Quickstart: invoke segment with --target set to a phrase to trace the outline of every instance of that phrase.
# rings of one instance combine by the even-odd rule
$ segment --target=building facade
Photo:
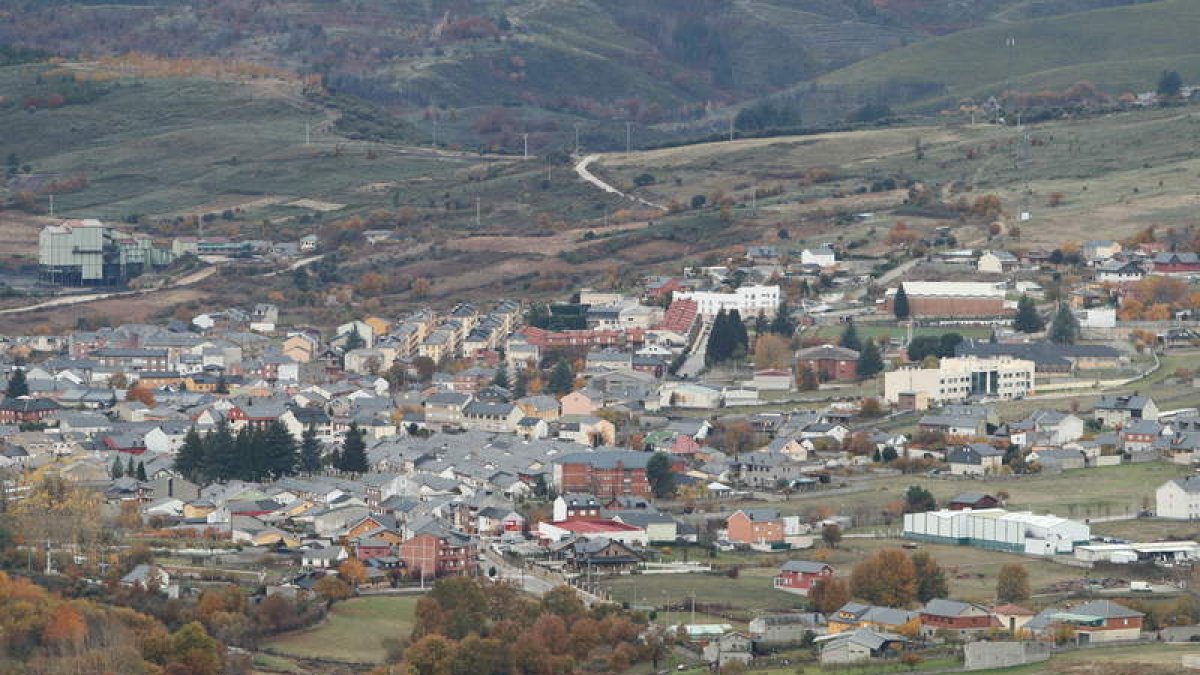
[[[926,394],[930,403],[960,402],[972,397],[1007,399],[1022,398],[1034,389],[1035,365],[1032,361],[1002,357],[988,358],[966,357],[943,358],[937,368],[923,368],[914,365],[887,372],[884,377],[885,398],[888,403],[897,404],[903,394]]]

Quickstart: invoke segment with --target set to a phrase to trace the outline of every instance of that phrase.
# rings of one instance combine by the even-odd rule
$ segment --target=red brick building
[[[819,381],[844,380],[852,380],[857,378],[857,363],[859,356],[859,352],[830,344],[826,344],[798,350],[797,355],[797,361],[798,367],[806,368],[817,375]]]
[[[601,499],[628,495],[649,497],[652,493],[646,474],[646,466],[653,453],[615,450],[605,450],[588,453],[573,453],[556,459],[553,466],[553,483],[558,493],[587,493]]]
[[[1005,306],[1005,290],[995,284],[983,282],[902,282],[908,300],[910,316],[915,318],[930,317],[996,317],[1010,313]],[[888,314],[894,314],[894,299],[898,289],[892,288],[886,292],[882,310]]]
[[[61,409],[60,405],[51,399],[27,397],[7,398],[0,402],[0,423],[10,424],[33,423],[41,422],[47,416]]]
[[[557,349],[573,347],[617,347],[629,344],[641,344],[644,340],[644,330],[637,328],[626,330],[578,330],[550,331],[535,327],[526,327],[521,331],[525,336],[527,343],[543,349]]]
[[[476,549],[468,536],[435,525],[418,533],[400,545],[399,556],[411,574],[428,578],[472,573],[477,566]]]
[[[393,552],[391,544],[383,539],[368,537],[361,537],[354,541],[354,549],[355,557],[362,561],[392,556]]]
[[[1152,260],[1152,268],[1155,274],[1188,274],[1200,272],[1200,257],[1196,253],[1186,252],[1160,252]]]
[[[782,519],[777,511],[766,509],[749,509],[737,511],[728,518],[726,522],[728,540],[733,543],[752,544],[770,544],[783,543],[785,539],[784,527]]]
[[[972,633],[1004,628],[996,617],[987,609],[974,604],[938,598],[933,598],[919,612],[922,633],[930,635],[940,630],[956,631],[961,637]]]
[[[824,563],[807,561],[789,561],[781,567],[779,574],[774,577],[774,588],[781,590],[807,596],[814,583],[821,580],[832,578],[834,571],[832,567]]]

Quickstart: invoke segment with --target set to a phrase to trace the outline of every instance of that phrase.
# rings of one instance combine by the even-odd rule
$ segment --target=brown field
[[[149,293],[144,295],[115,298],[75,305],[52,308],[29,313],[0,316],[0,332],[12,334],[28,334],[33,327],[46,326],[53,334],[74,328],[79,318],[101,319],[106,318],[118,323],[133,323],[144,322],[167,309],[189,302],[209,300],[213,293],[196,287],[190,287]]]
[[[452,249],[466,251],[516,253],[547,255],[554,255],[594,243],[583,239],[584,234],[589,230],[573,229],[548,236],[508,236],[490,235],[456,238],[447,241],[446,246]],[[650,225],[647,220],[590,229],[596,236],[643,229]]]
[[[0,256],[5,258],[22,257],[26,256],[36,258],[38,243],[38,234],[41,228],[57,220],[48,217],[36,216],[13,211],[2,211],[0,215]]]

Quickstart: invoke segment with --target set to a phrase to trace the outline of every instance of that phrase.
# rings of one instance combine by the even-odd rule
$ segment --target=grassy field
[[[1093,524],[1092,529],[1093,534],[1120,538],[1140,542],[1166,540],[1170,538],[1200,539],[1200,523],[1184,521],[1160,519],[1137,519]]]
[[[411,631],[417,598],[409,596],[376,596],[353,598],[335,605],[328,618],[316,627],[279,636],[268,640],[264,646],[266,651],[287,657],[326,660],[357,664],[375,664],[385,661],[386,651],[382,643],[383,639],[407,637]]]
[[[1063,88],[1081,80],[1090,80],[1105,89],[1118,92],[1152,90],[1160,72],[1165,68],[1186,69],[1200,63],[1200,54],[1193,36],[1200,27],[1200,14],[1189,0],[1164,0],[1157,2],[991,26],[932,39],[861,62],[822,77],[820,83],[872,90],[891,85],[925,86],[938,93],[921,102],[939,104],[952,99],[998,92],[1012,76],[1014,87],[1034,91],[1047,88]],[[1016,48],[1005,48],[1008,36],[1016,36]]]

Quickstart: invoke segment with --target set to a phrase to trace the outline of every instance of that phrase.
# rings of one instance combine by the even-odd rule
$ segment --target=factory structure
[[[905,514],[903,533],[904,538],[932,543],[964,545],[993,550],[1038,555],[1071,554],[1075,547],[1090,544],[1090,528],[1087,524],[1051,515],[1040,515],[1029,512],[1012,512],[999,508],[974,510],[944,510]]]
[[[125,232],[106,226],[97,219],[69,220],[44,228],[39,235],[39,277],[45,282],[71,286],[117,285],[136,277],[152,269],[168,266],[175,258],[171,248],[159,246],[147,235]]]

